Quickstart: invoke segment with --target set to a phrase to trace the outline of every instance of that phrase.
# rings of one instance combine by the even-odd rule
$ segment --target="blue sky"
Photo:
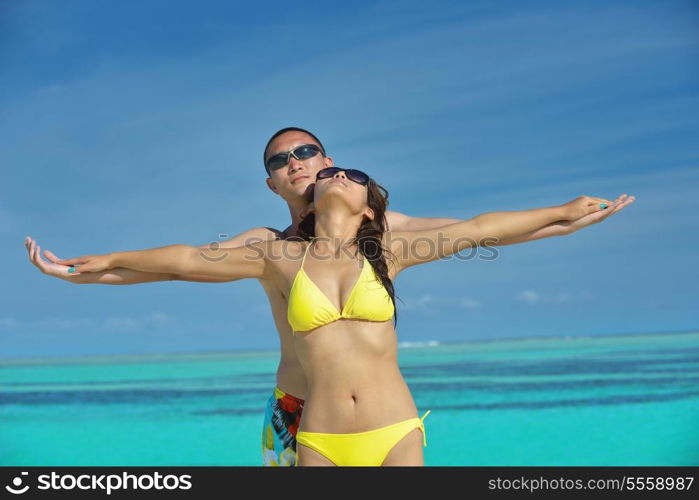
[[[261,225],[283,228],[290,222],[285,204],[265,187],[261,154],[268,137],[279,128],[295,124],[316,132],[337,164],[367,170],[390,191],[390,209],[417,216],[470,218],[481,213],[559,205],[583,194],[611,198],[625,192],[636,196],[636,202],[606,221],[572,235],[499,248],[497,259],[444,260],[409,269],[396,280],[399,311],[398,333],[401,341],[453,341],[515,337],[599,335],[693,330],[699,326],[697,254],[699,227],[699,8],[695,2],[355,2],[343,4],[267,2],[243,8],[232,2],[75,2],[22,1],[0,7],[0,253],[8,266],[0,293],[0,357],[9,357],[277,348],[278,342],[265,294],[256,280],[216,284],[173,282],[129,286],[75,285],[44,276],[28,262],[23,241],[28,234],[62,258],[179,243],[199,245]]]

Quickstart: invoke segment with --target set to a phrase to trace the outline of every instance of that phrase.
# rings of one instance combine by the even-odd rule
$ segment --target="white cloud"
[[[463,297],[465,298],[460,299],[460,305],[465,308],[470,309],[475,309],[481,307],[481,302],[472,298],[468,297]]]
[[[17,327],[19,323],[16,319],[9,317],[2,317],[4,318],[0,318],[0,328],[4,328],[9,329]]]
[[[17,224],[16,217],[8,211],[4,209],[0,208],[0,232],[5,233],[9,233],[17,228]]]
[[[118,330],[122,329],[131,330],[136,330],[154,326],[160,326],[165,324],[171,320],[171,318],[165,314],[160,312],[156,312],[144,317],[109,317],[103,320],[100,325],[103,329],[112,330]]]
[[[515,299],[529,304],[546,303],[552,303],[575,302],[589,300],[593,299],[594,296],[588,291],[575,292],[563,292],[544,294],[531,289],[520,291],[516,296]]]
[[[413,301],[416,306],[424,306],[430,304],[434,302],[432,295],[426,294]]]
[[[171,317],[161,312],[155,312],[146,316],[138,317],[109,317],[102,319],[83,317],[57,317],[23,321],[10,317],[0,318],[0,328],[8,330],[35,330],[49,333],[54,330],[69,330],[86,329],[92,331],[123,330],[136,330],[156,326],[160,326],[172,321]]]
[[[428,294],[424,294],[416,298],[405,297],[403,309],[426,311],[434,310],[436,308],[459,308],[476,309],[482,306],[481,302],[471,297],[441,297]]]
[[[516,296],[517,300],[523,301],[529,303],[536,303],[541,300],[541,296],[537,292],[530,290],[526,290],[521,292]]]

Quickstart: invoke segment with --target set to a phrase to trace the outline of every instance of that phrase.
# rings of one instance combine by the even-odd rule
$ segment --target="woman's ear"
[[[375,217],[375,213],[374,213],[373,209],[369,208],[368,207],[364,214],[369,220],[373,221]]]

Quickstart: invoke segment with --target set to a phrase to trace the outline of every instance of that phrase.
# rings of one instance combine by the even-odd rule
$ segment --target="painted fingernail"
[[[75,271],[74,267],[70,267],[68,270],[68,273],[73,273]]]
[[[600,208],[603,209],[607,208],[608,205],[606,204],[600,204]]]

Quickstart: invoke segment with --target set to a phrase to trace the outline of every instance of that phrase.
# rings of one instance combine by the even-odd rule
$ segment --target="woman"
[[[225,255],[214,258],[204,255],[200,248],[184,245],[172,245],[148,250],[124,252],[62,260],[61,264],[77,266],[74,272],[95,272],[118,267],[150,272],[193,273],[235,280],[246,278],[260,278],[273,280],[288,300],[287,318],[295,333],[295,347],[308,381],[308,390],[297,439],[298,465],[423,465],[424,421],[418,417],[416,406],[398,367],[395,323],[395,296],[392,284],[398,274],[411,266],[436,260],[482,243],[486,238],[505,238],[564,220],[573,220],[609,207],[602,220],[622,206],[621,197],[615,203],[599,198],[582,196],[564,205],[525,211],[486,213],[469,220],[430,230],[410,232],[385,231],[384,213],[387,206],[387,192],[362,171],[332,167],[318,171],[311,204],[300,228],[307,239],[263,241],[232,249],[224,249]]]

